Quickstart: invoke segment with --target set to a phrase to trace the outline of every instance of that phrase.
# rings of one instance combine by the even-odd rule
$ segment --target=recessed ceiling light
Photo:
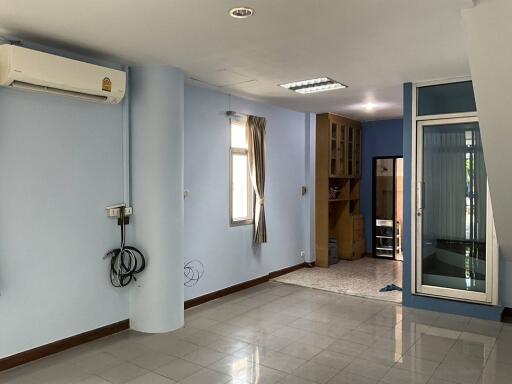
[[[370,112],[374,110],[376,106],[374,103],[370,102],[369,102],[365,104],[364,107],[366,111]]]
[[[347,86],[336,81],[326,77],[312,79],[293,82],[279,85],[282,87],[298,93],[305,94],[321,92],[339,89],[347,88]]]
[[[230,9],[229,13],[232,17],[240,19],[244,19],[254,15],[255,12],[253,8],[243,6],[241,7],[237,7]]]

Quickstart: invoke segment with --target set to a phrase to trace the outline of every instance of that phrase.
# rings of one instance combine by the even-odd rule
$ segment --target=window
[[[254,194],[249,172],[248,159],[248,144],[245,123],[246,122],[232,119],[230,126],[230,135],[231,139],[230,152],[230,212],[231,225],[253,224],[253,208]]]
[[[472,81],[463,81],[461,82],[455,82],[444,84],[439,84],[421,87],[418,88],[418,98],[417,115],[422,116],[461,113],[476,113],[476,105],[473,88]]]

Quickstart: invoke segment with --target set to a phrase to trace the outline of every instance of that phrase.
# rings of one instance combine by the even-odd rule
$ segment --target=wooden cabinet
[[[316,264],[327,268],[329,262],[328,255],[328,247],[329,239],[336,239],[338,257],[351,260],[362,256],[365,249],[363,232],[360,228],[364,223],[363,217],[359,215],[360,209],[361,141],[361,123],[356,121],[332,114],[318,114],[316,128],[316,194]]]
[[[345,176],[347,171],[346,166],[346,126],[343,124],[332,119],[329,119],[330,130],[329,163],[329,175],[332,177],[338,177]]]
[[[355,215],[347,215],[342,221],[340,230],[341,246],[339,250],[339,257],[343,259],[350,260],[358,259],[364,255],[365,251],[364,226],[364,220],[363,215],[357,214]]]
[[[333,115],[328,114],[325,119],[329,126],[329,177],[360,177],[361,155],[361,127],[359,122]]]
[[[347,132],[347,166],[347,177],[360,177],[361,173],[360,169],[361,161],[361,128],[359,125],[349,124]]]

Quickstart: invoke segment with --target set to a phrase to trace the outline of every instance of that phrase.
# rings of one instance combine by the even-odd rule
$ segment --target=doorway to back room
[[[373,160],[373,218],[372,222],[373,226],[373,256],[386,259],[403,261],[402,242],[403,212],[403,158],[399,157],[375,157]]]
[[[402,251],[403,199],[402,119],[362,122],[332,113],[316,115],[315,195],[315,267],[298,270],[275,279],[282,282],[351,295],[402,303]],[[376,217],[382,224],[379,249],[375,250],[374,237]],[[378,176],[375,183],[373,161],[378,156],[382,157],[382,163],[378,170],[386,169],[383,174]],[[374,211],[379,212],[378,218]]]

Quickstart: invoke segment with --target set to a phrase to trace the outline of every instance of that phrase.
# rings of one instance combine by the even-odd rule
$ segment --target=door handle
[[[424,206],[425,208],[425,202],[424,189],[425,183],[423,182],[418,182],[417,185],[417,216],[421,216],[423,212]]]

